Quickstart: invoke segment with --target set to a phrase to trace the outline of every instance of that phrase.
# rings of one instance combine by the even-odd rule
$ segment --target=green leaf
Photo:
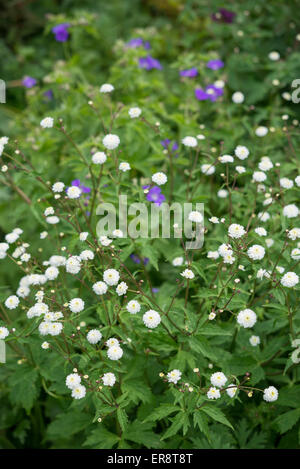
[[[274,425],[278,428],[280,433],[282,434],[288,431],[289,430],[296,424],[300,417],[300,408],[296,409],[294,409],[287,412],[277,417],[274,421]]]
[[[214,420],[227,426],[233,430],[233,427],[224,414],[220,409],[214,406],[207,404],[209,405],[205,405],[198,410],[200,410],[205,413],[209,416]]]
[[[181,408],[172,404],[161,404],[159,407],[155,408],[151,414],[144,420],[144,422],[160,420],[166,417],[172,413],[177,412],[181,410]]]

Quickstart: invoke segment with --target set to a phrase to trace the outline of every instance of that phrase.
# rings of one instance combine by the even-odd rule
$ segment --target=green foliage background
[[[299,155],[290,156],[281,116],[289,113],[290,120],[299,119],[299,106],[282,99],[282,92],[291,92],[290,84],[300,73],[299,41],[295,39],[300,18],[300,2],[228,1],[225,7],[237,13],[236,22],[229,24],[211,22],[210,15],[225,5],[218,1],[177,0],[155,1],[122,0],[100,1],[43,1],[33,2],[9,1],[1,12],[0,27],[4,38],[0,42],[1,66],[0,77],[8,83],[6,105],[0,105],[0,134],[18,140],[30,155],[38,173],[55,182],[59,170],[59,178],[67,182],[79,176],[85,183],[86,170],[73,150],[59,134],[40,132],[39,121],[47,115],[62,119],[83,152],[100,142],[100,126],[87,103],[90,98],[100,105],[100,98],[95,90],[104,82],[112,82],[117,90],[113,97],[114,102],[130,106],[138,103],[148,121],[161,123],[161,137],[179,141],[183,136],[201,133],[199,126],[205,124],[206,134],[215,147],[223,140],[228,151],[245,140],[254,155],[270,155],[274,161],[283,162],[283,176],[299,168]],[[64,382],[66,374],[65,363],[59,358],[55,364],[41,351],[39,337],[24,338],[20,345],[26,361],[19,366],[12,351],[7,364],[0,367],[0,448],[115,448],[295,448],[299,446],[300,391],[299,370],[288,361],[291,350],[284,311],[284,300],[278,293],[270,306],[270,315],[261,304],[257,312],[265,320],[258,326],[266,344],[262,351],[246,348],[247,335],[242,330],[237,339],[235,353],[228,352],[235,326],[232,322],[205,326],[196,338],[191,338],[187,350],[182,343],[178,348],[154,332],[152,339],[157,351],[146,356],[148,375],[144,375],[145,357],[129,353],[116,424],[101,425],[94,420],[106,411],[90,395],[91,402],[73,402],[68,396]],[[205,368],[209,362],[217,363],[225,373],[236,374],[252,373],[251,384],[271,379],[280,389],[279,401],[267,406],[260,397],[233,403],[229,399],[220,407],[209,405],[194,413],[195,404],[192,397],[186,410],[175,393],[164,394],[165,385],[157,379],[163,365],[189,371],[195,366]],[[28,239],[45,229],[45,223],[37,209],[39,197],[43,194],[41,187],[17,172],[13,182],[29,196],[33,204],[27,205],[17,192],[0,185],[0,239],[16,226],[22,226]],[[128,150],[125,160],[134,166],[133,177],[149,176],[153,170],[164,163],[159,137],[149,128],[120,116],[117,131]],[[194,99],[194,81],[179,81],[178,71],[220,56],[225,62],[225,71],[215,72],[202,67],[198,81],[205,85],[219,78],[226,78],[225,105],[200,103]],[[172,260],[178,248],[155,241],[150,248],[137,241],[134,252],[150,257],[149,274],[154,285],[161,285],[158,300],[162,306],[171,293],[175,274],[162,260]],[[151,54],[162,62],[163,70],[146,72],[135,65],[142,50],[124,50],[124,43],[135,36],[151,41]],[[221,182],[214,185],[204,180],[197,186],[193,200],[207,202],[209,214],[222,213],[222,201],[215,196]],[[0,269],[1,301],[13,292],[17,269]],[[70,40],[64,44],[56,43],[51,32],[52,26],[62,22],[72,23]],[[265,124],[278,130],[260,143],[252,136],[254,127]],[[239,109],[230,101],[231,94],[238,90],[247,96],[246,107]],[[236,217],[241,219],[248,208],[237,193],[234,200]],[[26,74],[39,80],[38,86],[26,91],[19,83]],[[210,262],[206,259],[198,265],[200,279],[208,275]],[[178,198],[184,198],[179,168],[174,182]],[[268,59],[268,52],[278,50],[285,61],[274,63]],[[298,126],[291,128],[291,137],[295,147],[299,145]],[[170,354],[171,359],[158,364],[155,354]],[[198,303],[209,294],[204,287],[196,293]],[[55,98],[48,102],[42,94],[51,87]],[[184,169],[188,157],[180,155],[176,164]],[[281,236],[287,226],[279,216],[272,223],[281,223]],[[108,188],[107,199],[113,196],[113,190]],[[280,80],[278,87],[271,84],[274,79]],[[108,116],[108,110],[103,110],[103,120]],[[282,352],[269,363],[278,350]],[[297,303],[297,290],[292,300]],[[177,303],[178,312],[183,303]]]

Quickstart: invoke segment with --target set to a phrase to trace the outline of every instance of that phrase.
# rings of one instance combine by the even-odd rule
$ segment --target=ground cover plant
[[[6,13],[15,28],[0,45],[6,58],[1,77],[6,85],[6,104],[1,104],[0,297],[0,333],[2,360],[0,367],[0,448],[134,448],[207,449],[299,448],[299,370],[300,352],[299,275],[300,248],[299,197],[300,185],[298,83],[300,33],[297,29],[298,1],[279,6],[273,2],[231,2],[226,7],[218,1],[115,2],[109,5],[73,2],[25,6],[21,20],[8,7]],[[163,213],[158,223],[159,235],[145,234],[145,222],[155,211]],[[167,207],[188,207],[183,225]],[[120,203],[127,196],[126,227]],[[25,22],[24,33],[17,32],[19,21]],[[199,235],[200,245],[187,245]],[[167,226],[172,234],[161,235]]]

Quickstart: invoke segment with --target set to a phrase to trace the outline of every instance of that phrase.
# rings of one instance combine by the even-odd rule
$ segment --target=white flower
[[[209,164],[205,164],[201,165],[201,170],[203,174],[210,175],[214,174],[215,170],[215,167],[213,165]]]
[[[50,265],[58,267],[60,266],[64,266],[66,263],[66,258],[63,256],[54,255],[50,257],[49,262]]]
[[[57,193],[61,193],[63,191],[64,187],[65,186],[63,182],[57,182],[52,185],[52,191]]]
[[[224,164],[225,163],[232,163],[234,162],[234,158],[230,155],[223,155],[218,158],[218,159],[220,162]]]
[[[40,334],[43,335],[47,335],[49,332],[49,327],[50,323],[48,322],[41,322],[38,329],[39,329]],[[28,314],[27,315],[29,318]],[[28,312],[29,314],[29,311]]]
[[[247,147],[246,146],[238,145],[235,149],[234,151],[236,156],[237,157],[241,160],[242,160],[246,159],[249,155],[249,151]]]
[[[50,216],[46,218],[46,222],[53,225],[54,224],[60,223],[58,222],[60,221],[59,218],[56,216]]]
[[[195,276],[193,272],[189,269],[185,269],[180,275],[184,277],[185,278],[189,279],[193,279]]]
[[[108,288],[108,287],[106,283],[102,281],[99,281],[92,285],[92,287],[94,292],[98,295],[102,295],[106,293]]]
[[[280,55],[277,51],[273,51],[269,53],[268,56],[270,60],[274,61],[278,61],[280,59]]]
[[[241,174],[245,173],[246,171],[245,167],[241,166],[236,166],[236,168],[235,168],[238,173]]]
[[[108,269],[104,271],[103,275],[103,279],[106,284],[110,286],[113,286],[117,284],[119,280],[120,276],[119,272],[117,270],[113,269]]]
[[[149,329],[155,328],[160,324],[161,320],[159,313],[153,310],[148,310],[143,316],[143,321],[146,327],[151,328]]]
[[[253,245],[248,249],[247,253],[249,257],[250,258],[254,260],[262,260],[265,254],[265,250],[263,246],[257,245]]]
[[[127,304],[126,308],[129,313],[134,314],[138,313],[140,311],[141,307],[141,305],[136,300],[132,300]]]
[[[16,292],[18,296],[22,298],[26,298],[30,293],[30,289],[29,288],[24,286],[20,286],[17,290],[17,292]]]
[[[116,378],[114,374],[109,372],[110,373],[105,373],[102,378],[103,384],[106,386],[111,386],[111,387],[115,384],[116,380]]]
[[[82,191],[79,187],[75,186],[70,186],[72,187],[68,187],[67,191],[67,195],[70,199],[74,199],[79,198],[82,192]]]
[[[49,349],[50,345],[49,342],[45,341],[41,344],[42,349]]]
[[[263,157],[262,157],[260,162],[259,162],[258,166],[261,171],[268,171],[273,168],[273,164],[269,157],[265,157],[267,156]]]
[[[256,277],[261,280],[264,277],[268,278],[270,277],[267,271],[265,270],[267,269],[262,269],[262,268],[258,270],[257,273]]]
[[[198,211],[191,211],[188,216],[189,221],[191,221],[197,223],[201,223],[203,221],[203,217],[201,213]]]
[[[280,186],[284,188],[284,189],[288,189],[292,188],[294,184],[292,180],[291,180],[286,177],[280,179]]]
[[[184,258],[182,257],[177,257],[173,259],[172,264],[174,266],[181,266],[183,264],[184,260]]]
[[[231,254],[225,254],[223,257],[223,262],[226,264],[233,264],[235,261],[235,257]]]
[[[46,231],[44,231],[40,233],[40,239],[44,239],[48,236],[48,232]]]
[[[79,236],[80,241],[86,241],[87,238],[89,233],[87,232],[81,232]]]
[[[224,189],[220,189],[217,193],[217,196],[220,198],[226,198],[228,195],[228,191]]]
[[[40,123],[40,126],[44,128],[51,128],[53,127],[54,119],[50,117],[48,117],[44,118]]]
[[[18,307],[20,301],[18,297],[16,295],[12,295],[7,298],[5,302],[5,306],[9,309],[14,309]]]
[[[218,389],[214,387],[210,387],[210,388],[207,393],[207,397],[210,399],[217,399],[221,397],[221,395],[219,389]]]
[[[224,374],[223,372],[216,372],[212,374],[210,380],[212,385],[216,387],[223,387],[225,384],[227,380],[227,378]]]
[[[264,137],[268,132],[268,128],[264,126],[260,126],[256,128],[255,133],[258,137]]]
[[[71,373],[73,374],[69,374],[66,378],[66,386],[70,389],[72,389],[77,386],[81,383],[81,377],[76,373]]]
[[[256,346],[260,344],[260,337],[258,336],[252,335],[249,340],[250,344],[255,347]]]
[[[258,234],[260,236],[265,236],[267,235],[267,231],[262,227],[256,227],[258,228],[254,228],[256,229],[254,230],[256,234]]]
[[[100,235],[99,241],[101,245],[105,246],[109,246],[112,242],[112,240],[110,239],[105,235],[101,236]]]
[[[227,244],[223,243],[223,244],[219,246],[218,250],[219,254],[223,257],[228,254],[232,254],[232,246],[229,244]]]
[[[294,218],[298,216],[299,215],[299,211],[298,207],[294,204],[290,204],[290,205],[285,206],[283,210],[283,215],[287,217],[288,218]]]
[[[93,260],[94,258],[94,253],[90,250],[85,250],[81,252],[80,256],[79,256],[81,260],[85,261],[89,260]]]
[[[156,184],[160,186],[160,185],[164,185],[167,181],[167,176],[162,172],[158,172],[152,175],[152,181]]]
[[[273,199],[270,197],[266,197],[264,201],[263,200],[263,205],[266,206],[270,205],[271,204],[272,204]]]
[[[118,136],[113,134],[108,134],[103,138],[102,142],[105,147],[110,150],[112,150],[118,147],[120,143],[120,140]]]
[[[54,214],[54,210],[53,207],[49,207],[45,209],[44,214],[46,216],[52,215]]]
[[[208,315],[208,319],[211,320],[215,319],[216,315],[214,312],[212,312]]]
[[[297,274],[293,272],[288,272],[282,277],[281,282],[281,284],[286,287],[290,288],[293,287],[298,284],[299,280],[299,278]]]
[[[71,394],[73,398],[78,399],[84,398],[86,394],[86,390],[85,386],[81,385],[77,385],[79,386],[74,387]]]
[[[168,382],[172,383],[177,384],[177,383],[181,378],[182,373],[178,369],[174,369],[167,374],[167,378]]]
[[[81,263],[78,257],[72,256],[66,261],[65,267],[66,265],[66,270],[67,272],[72,274],[76,274],[80,271],[81,267]]]
[[[45,276],[46,276],[48,280],[53,280],[57,278],[59,274],[59,270],[56,267],[52,266],[48,268],[47,268],[45,272]]]
[[[294,248],[291,252],[291,258],[295,260],[299,260],[300,258],[300,249],[298,248]]]
[[[273,386],[267,387],[269,388],[264,389],[263,399],[268,402],[272,402],[277,400],[278,398],[278,390]]]
[[[123,350],[117,345],[115,346],[113,346],[109,347],[107,351],[107,355],[110,360],[118,360],[122,357],[123,353]]]
[[[53,336],[59,335],[61,332],[63,328],[63,324],[58,322],[51,322],[53,323],[49,323],[48,329],[48,333]]]
[[[111,338],[106,341],[106,346],[110,348],[111,347],[115,346],[119,346],[119,341],[115,338]]]
[[[267,177],[265,173],[262,171],[255,171],[253,174],[253,180],[256,182],[261,182],[265,181]]]
[[[238,390],[237,386],[233,384],[229,384],[226,390],[227,395],[231,398],[235,397],[236,394]]]
[[[214,216],[210,218],[209,217],[209,221],[214,224],[219,224],[219,218]]]
[[[136,118],[140,116],[142,112],[140,108],[138,107],[134,107],[129,109],[128,113],[131,118]]]
[[[5,240],[6,240],[8,244],[11,244],[15,242],[19,237],[19,235],[17,233],[13,232],[11,233],[10,233],[5,236]]]
[[[182,143],[184,146],[191,147],[196,147],[197,145],[197,139],[195,137],[187,136],[182,139]]]
[[[257,216],[259,220],[262,220],[260,221],[265,222],[270,219],[270,214],[267,212],[259,212]]]
[[[95,344],[99,342],[101,340],[102,336],[101,332],[96,329],[93,329],[89,331],[87,335],[87,339],[90,344]]]
[[[237,104],[240,104],[244,102],[244,94],[242,92],[238,91],[234,93],[233,93],[232,97],[232,101]]]
[[[244,227],[238,224],[231,224],[228,229],[228,234],[231,238],[235,238],[236,239],[240,238],[246,234]]]
[[[102,164],[106,162],[107,158],[106,154],[103,152],[97,152],[92,155],[92,162],[95,164]]]
[[[250,309],[247,309],[240,311],[237,317],[237,322],[242,326],[245,328],[248,328],[253,327],[257,320],[257,317],[254,311]]]
[[[129,163],[127,162],[121,162],[119,166],[119,170],[123,171],[124,172],[129,171],[131,168]]]
[[[291,229],[288,233],[287,237],[293,240],[297,240],[295,239],[300,238],[300,228],[295,228]]]
[[[81,298],[75,298],[71,300],[70,300],[69,304],[69,308],[73,313],[77,313],[81,312],[84,308],[85,303],[84,302]]]
[[[117,229],[115,229],[112,234],[114,237],[119,238],[123,238],[124,236],[124,235],[122,231],[123,230]]]
[[[114,90],[114,86],[110,84],[106,83],[101,86],[99,91],[101,92],[99,93],[109,93],[113,91]]]
[[[128,286],[125,282],[121,282],[120,285],[119,283],[116,289],[116,292],[118,295],[119,296],[125,295],[127,291],[128,287]]]
[[[6,338],[9,334],[9,332],[7,328],[5,327],[0,327],[0,338],[1,340]]]
[[[282,274],[285,270],[286,269],[280,266],[276,266],[276,270],[280,273]]]
[[[218,251],[208,251],[207,256],[207,258],[216,259],[220,256],[219,255]]]

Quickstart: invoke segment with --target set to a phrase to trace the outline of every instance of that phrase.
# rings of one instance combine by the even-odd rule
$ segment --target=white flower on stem
[[[223,262],[226,264],[233,264],[235,262],[235,258],[232,254],[228,253],[223,256]]]
[[[123,238],[124,236],[123,231],[119,229],[115,229],[112,234],[115,238]]]
[[[240,238],[246,234],[246,232],[243,226],[238,224],[231,224],[228,229],[228,234],[231,238],[235,238],[236,239]]]
[[[80,242],[81,241],[86,241],[87,238],[89,233],[87,232],[81,232],[79,235]]]
[[[187,279],[193,279],[195,276],[193,272],[191,272],[193,271],[189,269],[185,269],[180,275]]]
[[[198,142],[196,138],[191,136],[187,136],[182,139],[182,143],[184,146],[191,147],[196,147]]]
[[[106,149],[107,148],[108,150],[112,150],[118,147],[120,143],[120,138],[116,135],[112,134],[108,134],[103,138],[102,142]]]
[[[66,270],[67,272],[72,274],[76,274],[80,271],[81,267],[81,263],[78,257],[73,256],[68,259],[67,260],[65,266],[66,266]]]
[[[269,220],[270,218],[270,214],[267,212],[259,212],[257,216],[257,218],[263,222],[265,222]]]
[[[57,182],[52,185],[52,191],[56,193],[61,193],[63,190],[65,186],[66,185],[62,182]]]
[[[232,384],[228,385],[228,386],[226,390],[227,395],[231,398],[234,398],[238,390],[237,386],[233,384]]]
[[[298,207],[294,204],[290,204],[286,206],[285,206],[283,210],[283,215],[287,217],[288,218],[294,218],[298,216],[299,215],[299,211]]]
[[[84,302],[81,298],[75,298],[71,300],[70,300],[69,304],[69,308],[73,313],[77,313],[81,312],[84,308],[85,303]]]
[[[197,223],[201,223],[203,221],[203,217],[201,213],[198,211],[191,211],[188,216],[189,221],[191,221]]]
[[[265,254],[265,250],[263,246],[259,245],[253,245],[248,249],[247,253],[249,257],[250,258],[254,260],[262,260]]]
[[[116,381],[116,378],[114,374],[110,372],[109,373],[105,373],[102,378],[103,384],[103,385],[113,387]]]
[[[228,191],[224,189],[220,189],[217,193],[217,196],[220,198],[226,198],[228,195]]]
[[[101,332],[100,331],[96,329],[93,329],[89,331],[87,335],[87,339],[90,344],[96,344],[101,340],[102,336]]]
[[[226,155],[228,154],[224,155],[223,155],[218,158],[219,161],[224,164],[227,163],[232,163],[234,162],[234,158],[230,155]]]
[[[236,166],[235,168],[238,173],[241,174],[245,173],[246,171],[245,167],[241,166]]]
[[[139,107],[134,107],[129,109],[128,113],[131,118],[137,118],[141,115],[142,111]]]
[[[257,317],[254,311],[250,309],[246,309],[241,311],[240,311],[237,317],[237,321],[242,327],[247,328],[253,327],[257,320]]]
[[[121,358],[123,354],[123,350],[119,346],[115,345],[108,348],[107,353],[108,358],[113,361],[118,360]]]
[[[261,160],[258,165],[259,169],[264,172],[267,171],[268,171],[273,168],[273,164],[269,157],[265,156],[266,157],[262,157]]]
[[[167,378],[168,382],[172,383],[177,384],[177,383],[181,378],[182,373],[178,369],[174,369],[167,374]]]
[[[255,132],[256,136],[261,137],[262,137],[266,136],[268,132],[268,128],[264,126],[260,126],[256,128]]]
[[[223,372],[216,372],[212,374],[210,379],[211,383],[214,387],[223,387],[225,384],[227,380],[227,378]]]
[[[228,254],[232,254],[233,253],[232,248],[233,247],[229,244],[227,244],[223,243],[223,244],[219,246],[218,250],[219,254],[223,257]]]
[[[236,104],[240,104],[244,102],[244,94],[242,92],[238,91],[234,92],[236,93],[233,93],[232,97],[232,101]]]
[[[99,281],[92,285],[92,287],[94,292],[98,295],[102,295],[106,293],[108,288],[108,287],[106,283],[102,281]]]
[[[292,188],[294,184],[292,180],[291,180],[286,177],[280,179],[280,186],[285,189],[290,189]]]
[[[258,228],[254,228],[256,229],[254,230],[256,234],[258,234],[260,236],[266,236],[267,234],[267,230],[266,232],[265,228],[261,227],[256,227]]]
[[[162,172],[158,172],[152,175],[152,181],[156,184],[160,186],[160,185],[164,185],[167,181],[167,176]]]
[[[237,157],[241,160],[242,160],[246,159],[249,155],[249,151],[247,147],[245,146],[239,145],[235,148],[234,152],[236,156]]]
[[[55,216],[50,216],[46,218],[46,222],[49,224],[53,225],[59,223],[60,220],[59,217]]]
[[[214,312],[212,312],[208,315],[208,319],[211,320],[215,319],[216,315]]]
[[[298,275],[294,272],[288,272],[282,277],[281,282],[281,284],[285,287],[291,288],[298,284],[299,283],[299,279]]]
[[[2,340],[6,338],[9,334],[9,332],[7,328],[2,326],[0,326],[0,340]]]
[[[110,84],[106,83],[102,85],[101,84],[100,90],[99,88],[100,93],[109,93],[113,91],[114,90],[114,86]]]
[[[129,171],[131,168],[129,163],[127,162],[121,162],[119,166],[119,170],[123,172]]]
[[[76,199],[80,197],[82,192],[82,191],[79,187],[75,186],[70,186],[72,187],[68,187],[67,192],[67,194],[68,198],[72,199]]]
[[[19,237],[19,235],[17,233],[13,232],[8,234],[5,237],[5,239],[8,244],[11,244],[15,242]]]
[[[256,346],[260,344],[260,337],[258,336],[252,335],[249,340],[250,344],[255,347]]]
[[[159,313],[153,310],[148,310],[143,316],[143,321],[146,327],[147,327],[151,329],[155,328],[160,324],[161,320]]]
[[[58,322],[51,322],[53,323],[49,323],[48,329],[48,333],[53,336],[56,336],[60,334],[63,328],[63,324]]]
[[[119,280],[120,276],[119,272],[117,270],[113,269],[108,269],[104,271],[103,275],[103,279],[106,284],[110,286],[113,286],[117,284]]]
[[[294,248],[291,252],[291,258],[294,260],[299,260],[300,258],[300,249],[298,248]]]
[[[92,155],[92,162],[95,164],[104,164],[106,162],[107,158],[106,154],[103,152],[97,152]]]
[[[116,292],[118,295],[119,296],[125,295],[127,291],[128,287],[128,286],[125,282],[121,282],[120,285],[119,283],[116,289]]]
[[[55,280],[58,276],[59,275],[59,271],[56,267],[52,266],[48,268],[47,268],[45,272],[45,276],[46,276],[48,280]]]
[[[295,182],[298,187],[300,187],[300,175],[299,175],[295,178]]]
[[[183,264],[184,260],[184,258],[180,256],[181,257],[177,257],[173,259],[172,264],[174,266],[181,266]]]
[[[72,389],[77,386],[81,383],[81,377],[76,373],[70,373],[66,378],[66,386],[70,389]]]
[[[99,241],[101,245],[106,247],[110,245],[112,242],[113,241],[106,236],[107,235],[103,235],[99,237]]]
[[[215,259],[219,258],[219,254],[218,251],[208,251],[207,256],[207,258],[214,259]]]
[[[50,345],[49,342],[45,341],[41,344],[41,348],[45,350],[49,349]]]
[[[47,216],[52,215],[54,214],[54,210],[53,207],[47,207],[44,212],[44,215]]]
[[[217,399],[221,397],[221,395],[219,389],[218,389],[214,387],[210,387],[207,393],[208,400],[209,399]]]
[[[289,239],[296,240],[298,238],[300,238],[300,228],[292,228],[288,233],[288,235],[287,235]]]
[[[9,309],[13,309],[17,308],[20,302],[19,298],[15,295],[12,295],[8,297],[5,302],[5,306]]]
[[[114,338],[111,338],[106,341],[106,346],[110,348],[111,347],[115,346],[119,346],[119,342],[118,339]]]
[[[262,171],[255,171],[253,174],[253,180],[256,182],[262,182],[266,180],[267,178],[266,174]]]
[[[274,61],[278,61],[280,59],[280,55],[277,51],[273,51],[269,53],[268,56],[270,60]]]
[[[205,164],[201,165],[201,172],[206,175],[211,175],[215,173],[215,167],[211,164]]]
[[[272,402],[277,400],[278,398],[278,390],[273,386],[267,387],[269,388],[264,389],[263,399],[268,402]]]
[[[130,300],[126,307],[127,311],[131,314],[135,314],[139,312],[141,308],[141,306],[138,301],[134,300]]]
[[[79,256],[81,260],[86,261],[95,259],[94,258],[94,253],[90,250],[85,250],[81,252],[80,256]]]
[[[72,389],[72,393],[71,394],[74,399],[80,399],[84,398],[86,394],[86,390],[85,386],[81,385],[78,385]]]
[[[51,128],[53,127],[54,119],[50,117],[45,117],[47,118],[42,119],[40,123],[40,126],[43,128]]]

